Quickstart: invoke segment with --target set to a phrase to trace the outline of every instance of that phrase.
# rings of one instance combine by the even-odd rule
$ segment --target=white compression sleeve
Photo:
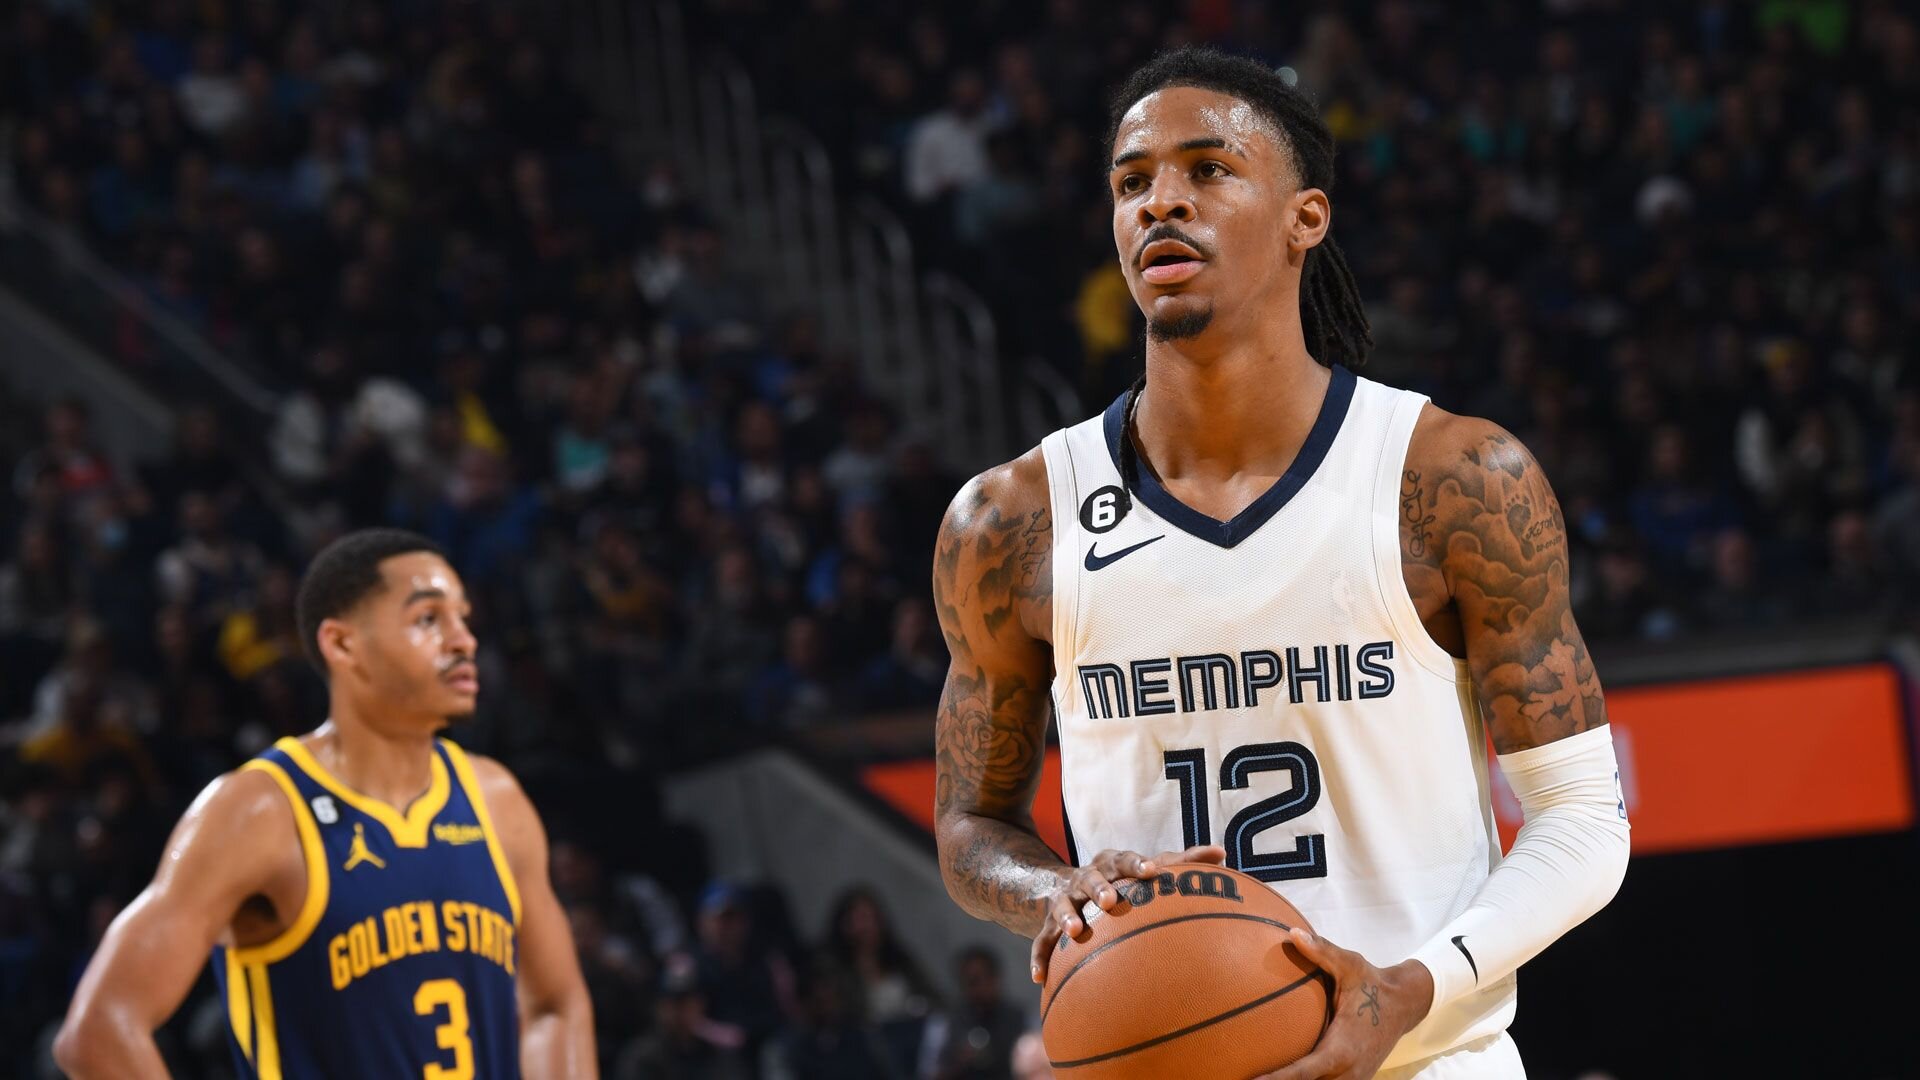
[[[1609,727],[1603,726],[1544,745],[1497,758],[1523,810],[1524,821],[1505,860],[1492,871],[1467,908],[1412,954],[1433,974],[1433,1010],[1509,974],[1606,904],[1616,893],[1624,875],[1629,853],[1629,827],[1618,781],[1618,766]]]

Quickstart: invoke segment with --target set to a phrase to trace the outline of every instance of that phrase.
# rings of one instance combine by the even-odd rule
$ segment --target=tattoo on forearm
[[[1403,478],[1402,511],[1408,558],[1422,560],[1442,574],[1462,620],[1471,672],[1497,752],[1504,754],[1550,742],[1606,723],[1598,675],[1571,612],[1565,523],[1556,499],[1536,462],[1514,438],[1497,430],[1464,452],[1464,464],[1428,486],[1410,469]]]
[[[1050,601],[1051,519],[1046,507],[1009,517],[988,503],[977,487],[957,502],[936,548],[933,594],[952,660],[936,721],[936,817],[943,874],[956,898],[971,913],[1024,933],[1036,932],[1044,916],[1044,898],[1057,887],[1059,859],[1033,832],[1029,807],[1038,782],[1048,716],[1045,654],[1037,643],[1011,635],[1023,604]],[[1008,649],[1020,649],[1021,664],[994,662],[992,674],[975,654],[990,647],[1003,660]]]
[[[1378,999],[1378,987],[1374,984],[1365,984],[1360,991],[1363,999],[1356,1010],[1357,1013],[1369,1016],[1372,1026],[1380,1026],[1380,1009]]]

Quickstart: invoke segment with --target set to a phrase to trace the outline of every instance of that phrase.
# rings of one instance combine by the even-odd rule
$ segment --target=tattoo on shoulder
[[[1599,679],[1571,611],[1566,527],[1558,502],[1536,461],[1516,439],[1496,429],[1462,452],[1463,464],[1426,485],[1414,469],[1402,476],[1402,516],[1410,554],[1415,542],[1441,546],[1428,557],[1438,562],[1460,613],[1473,677],[1498,752],[1507,753],[1550,742],[1606,723]]]
[[[941,536],[935,552],[934,589],[936,612],[946,630],[950,652],[960,657],[965,643],[958,641],[954,629],[962,624],[962,609],[970,598],[978,608],[978,617],[989,635],[997,638],[1008,622],[1014,619],[1019,602],[1050,600],[1051,515],[1044,506],[1020,515],[1006,515],[975,488],[969,504],[955,508],[952,527]],[[976,575],[971,587],[961,579],[961,567],[968,559]]]
[[[1420,471],[1409,469],[1403,472],[1400,500],[1402,524],[1406,539],[1407,554],[1417,559],[1426,558],[1431,546],[1433,526],[1437,518],[1423,504],[1425,489]]]

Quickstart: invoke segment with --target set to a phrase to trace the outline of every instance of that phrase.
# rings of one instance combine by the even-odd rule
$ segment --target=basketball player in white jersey
[[[938,720],[937,838],[947,888],[963,909],[1032,938],[1036,982],[1059,935],[1083,933],[1082,904],[1117,905],[1113,882],[1179,859],[1224,861],[1281,889],[1314,923],[1295,944],[1336,978],[1335,1017],[1316,1050],[1276,1077],[1521,1077],[1525,1072],[1506,1028],[1515,1010],[1515,969],[1613,897],[1628,861],[1628,826],[1599,682],[1569,608],[1566,535],[1557,502],[1532,455],[1502,429],[1352,374],[1372,342],[1350,273],[1330,235],[1333,141],[1309,100],[1259,64],[1192,48],[1161,56],[1133,76],[1116,98],[1109,177],[1117,255],[1148,326],[1145,378],[1108,409],[969,483],[953,501],[936,548],[933,591],[952,659]],[[1058,717],[1071,862],[1064,862],[1036,836],[1030,814],[1051,706]],[[1527,819],[1503,860],[1489,800],[1488,738]]]

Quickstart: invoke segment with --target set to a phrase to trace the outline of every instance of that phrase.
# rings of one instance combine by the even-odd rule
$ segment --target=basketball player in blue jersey
[[[210,954],[225,999],[237,1073],[257,1080],[575,1078],[597,1075],[591,1008],[565,916],[550,886],[546,834],[532,805],[506,768],[436,736],[474,709],[478,686],[467,598],[461,580],[431,543],[414,534],[379,528],[348,534],[318,554],[300,588],[298,618],[304,646],[328,680],[331,718],[306,736],[286,739],[202,792],[175,829],[154,880],[111,926],[83,977],[55,1047],[57,1062],[77,1080],[166,1076],[152,1033],[180,1006]]]
[[[1516,968],[1612,898],[1628,861],[1628,828],[1600,684],[1570,610],[1564,519],[1535,459],[1505,431],[1356,375],[1372,339],[1350,272],[1330,233],[1334,142],[1309,98],[1267,68],[1203,48],[1160,56],[1132,76],[1115,99],[1108,145],[1115,249],[1148,328],[1144,378],[1105,411],[968,483],[953,501],[937,544],[932,586],[952,661],[937,722],[937,838],[947,888],[964,910],[1033,939],[1032,976],[1039,982],[1058,936],[1084,933],[1083,905],[1116,906],[1115,882],[1178,860],[1223,861],[1281,889],[1318,931],[1294,930],[1299,950],[1336,978],[1335,1016],[1317,1048],[1276,1077],[1523,1077],[1511,1037]],[[1069,860],[1063,862],[1035,833],[1030,808],[1041,769],[1050,705],[1058,721]],[[1527,818],[1503,859],[1489,800],[1488,741]]]

